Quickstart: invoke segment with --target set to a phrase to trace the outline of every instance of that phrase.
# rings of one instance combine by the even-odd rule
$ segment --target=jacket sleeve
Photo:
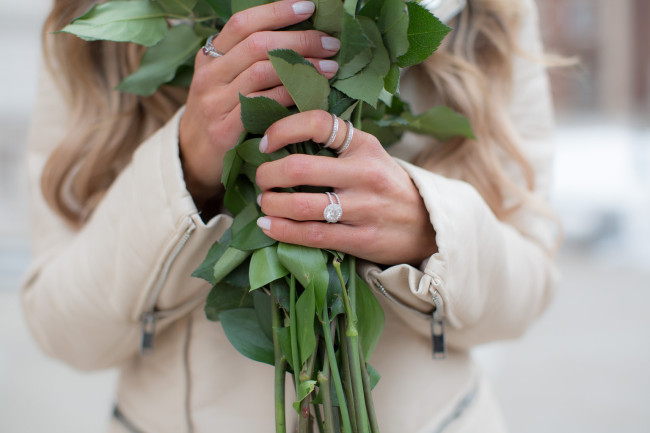
[[[367,266],[364,274],[371,284],[385,288],[398,302],[390,303],[398,314],[424,335],[429,335],[431,326],[423,314],[413,314],[405,305],[420,312],[431,312],[436,304],[442,309],[447,325],[447,342],[450,347],[465,348],[492,340],[511,338],[521,335],[546,306],[554,291],[556,272],[553,258],[557,236],[557,223],[543,205],[547,199],[553,151],[551,136],[553,118],[547,77],[544,67],[534,57],[541,59],[541,45],[538,32],[536,11],[532,2],[526,2],[529,12],[521,30],[520,43],[524,52],[534,59],[516,58],[514,65],[514,89],[510,113],[517,131],[522,151],[534,167],[536,179],[535,197],[519,209],[505,221],[498,220],[474,187],[462,181],[446,178],[398,159],[419,190],[429,212],[432,225],[435,229],[438,251],[418,268],[406,265],[394,266],[384,270]]]
[[[165,125],[139,146],[132,159],[113,183],[85,225],[77,230],[70,228],[46,204],[39,187],[43,167],[52,149],[63,137],[67,125],[66,104],[48,72],[41,71],[39,94],[30,132],[27,161],[30,185],[33,261],[22,288],[23,309],[31,332],[46,353],[80,369],[96,369],[118,365],[138,353],[142,334],[141,322],[146,313],[160,319],[156,331],[161,332],[177,317],[198,304],[209,288],[204,281],[190,277],[212,244],[230,224],[230,217],[220,214],[207,224],[203,223],[184,184],[178,151],[177,129],[182,109]]]

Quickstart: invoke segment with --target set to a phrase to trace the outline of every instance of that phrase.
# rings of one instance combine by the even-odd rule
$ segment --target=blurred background
[[[558,258],[563,278],[551,307],[524,337],[516,341],[490,344],[475,350],[502,403],[504,414],[512,432],[545,433],[549,431],[643,433],[650,431],[650,315],[646,310],[650,308],[650,25],[650,0],[538,0],[545,43],[553,53],[580,57],[580,67],[552,72],[558,126],[556,140],[555,183],[552,201],[565,226],[565,242]],[[39,31],[50,4],[46,1],[0,2],[0,54],[3,64],[0,73],[0,431],[10,433],[103,432],[109,414],[115,372],[80,373],[42,355],[29,336],[20,310],[18,288],[30,259],[27,212],[27,190],[24,175],[25,140],[34,97],[40,47]]]

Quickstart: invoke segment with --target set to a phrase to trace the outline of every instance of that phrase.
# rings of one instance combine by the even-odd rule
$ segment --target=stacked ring
[[[326,192],[330,202],[330,204],[326,206],[324,210],[323,215],[327,223],[337,223],[342,215],[342,209],[340,200],[337,194],[332,192]],[[336,204],[334,201],[332,197],[336,198]]]
[[[204,47],[202,49],[202,53],[207,56],[210,56],[214,58],[218,58],[223,56],[226,54],[218,50],[213,46],[213,41],[214,39],[218,34],[219,33],[212,35],[208,38],[206,43]]]

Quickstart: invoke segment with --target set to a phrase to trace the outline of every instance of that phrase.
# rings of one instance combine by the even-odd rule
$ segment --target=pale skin
[[[258,220],[258,224],[268,236],[279,241],[341,251],[373,262],[390,265],[401,263],[417,264],[437,251],[435,235],[428,212],[415,186],[408,175],[389,155],[374,136],[355,129],[350,147],[336,158],[302,155],[294,155],[261,165],[257,172],[257,183],[263,192],[258,199],[265,217]],[[335,62],[327,59],[335,55],[340,45],[338,40],[318,31],[273,31],[308,19],[313,12],[313,3],[297,0],[285,0],[245,10],[234,15],[212,43],[224,56],[216,59],[199,53],[196,58],[196,69],[180,128],[180,147],[186,184],[199,208],[222,188],[220,181],[225,153],[234,146],[244,129],[240,119],[239,95],[270,97],[286,107],[294,103],[270,64],[267,51],[278,48],[293,49],[311,62],[328,79],[334,76],[338,68]],[[260,151],[269,153],[291,144],[309,140],[325,144],[331,134],[333,119],[326,111],[316,110],[296,114],[278,121],[269,128],[260,143]],[[279,193],[274,188],[306,185],[331,187],[340,197],[343,213],[338,223],[330,225],[324,221],[323,210],[330,202],[325,194]],[[343,145],[348,127],[340,120],[340,129],[331,148],[336,149]]]

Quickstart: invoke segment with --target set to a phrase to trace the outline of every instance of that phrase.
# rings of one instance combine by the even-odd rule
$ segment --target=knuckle
[[[362,171],[362,177],[365,183],[373,187],[377,191],[384,191],[389,188],[390,184],[390,179],[386,172],[381,165],[375,162],[370,162],[365,165]]]
[[[269,69],[266,62],[259,61],[253,64],[250,68],[250,79],[255,82],[260,83],[266,82],[269,76]]]
[[[248,27],[248,21],[249,23],[248,14],[244,11],[240,11],[231,16],[227,23],[227,30],[239,35],[245,34]]]
[[[299,47],[308,52],[310,48],[316,45],[315,41],[316,37],[314,32],[308,32],[304,31],[298,33],[298,41]]]
[[[267,35],[263,32],[256,32],[249,36],[246,40],[246,47],[250,52],[255,53],[262,53],[267,51]]]
[[[314,209],[309,199],[295,199],[292,204],[292,210],[296,217],[301,220],[306,220],[311,219],[314,213]]]

